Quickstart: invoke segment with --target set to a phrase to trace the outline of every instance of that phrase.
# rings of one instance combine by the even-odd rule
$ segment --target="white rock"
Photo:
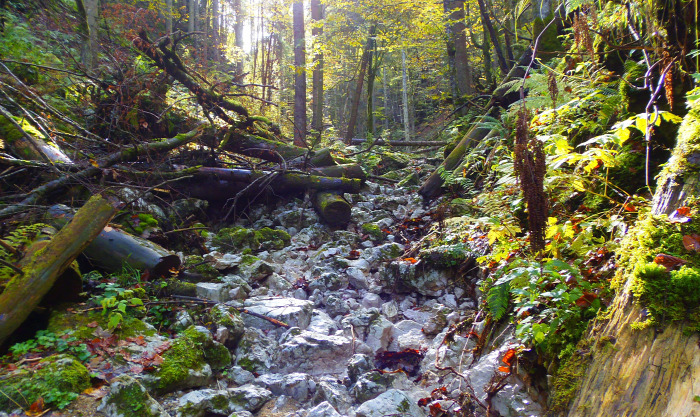
[[[392,319],[398,316],[399,312],[399,308],[396,302],[392,300],[388,302],[381,305],[381,310],[382,312],[387,318]]]
[[[306,331],[302,331],[279,346],[279,358],[275,368],[277,372],[293,371],[306,372],[312,375],[327,374],[342,374],[345,369],[345,363],[352,354],[352,341],[344,337],[327,335]]]
[[[376,294],[372,293],[367,293],[362,299],[361,303],[362,307],[367,308],[378,308],[382,305],[382,300],[380,296]]]
[[[426,417],[424,410],[417,405],[415,400],[409,397],[405,392],[394,389],[390,389],[377,397],[362,404],[356,411],[356,417],[381,417],[389,415],[393,415],[417,417]]]
[[[365,342],[374,352],[386,350],[390,340],[392,332],[393,324],[383,317],[381,316],[370,324]]]
[[[368,289],[368,279],[366,273],[360,269],[356,267],[349,267],[346,271],[348,278],[349,283],[352,284],[355,288],[362,289]]]
[[[314,304],[307,300],[300,300],[293,298],[281,298],[257,297],[248,299],[244,302],[244,306],[250,311],[256,313],[281,321],[291,326],[305,329],[309,325]],[[279,327],[267,321],[247,314],[242,316],[246,325],[265,330],[274,330]]]
[[[336,411],[330,403],[325,401],[312,408],[305,417],[342,417],[342,415]]]
[[[336,324],[329,315],[322,311],[315,308],[312,313],[312,317],[309,325],[307,328],[308,331],[317,333],[325,335],[329,335],[335,332],[338,328]]]
[[[134,411],[130,408],[134,405],[125,399],[124,396],[128,396],[129,400],[136,401],[141,406],[140,415],[146,417],[168,417],[169,415],[163,407],[149,395],[145,387],[131,376],[123,375],[114,379],[110,386],[110,393],[104,397],[98,409],[102,413],[109,417],[119,417]]]
[[[225,302],[231,300],[229,293],[231,288],[228,284],[222,283],[208,283],[196,283],[196,293],[198,297],[207,299],[212,301],[219,302]]]

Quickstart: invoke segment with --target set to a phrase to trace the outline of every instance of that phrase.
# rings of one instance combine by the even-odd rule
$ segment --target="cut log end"
[[[315,208],[324,221],[331,226],[337,227],[341,227],[349,223],[351,216],[351,205],[339,194],[331,192],[319,192],[314,196],[313,203]]]

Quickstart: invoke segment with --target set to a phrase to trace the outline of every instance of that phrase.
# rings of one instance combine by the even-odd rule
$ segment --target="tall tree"
[[[165,18],[166,24],[166,32],[167,36],[172,34],[173,14],[173,0],[166,0]]]
[[[303,1],[295,1],[293,5],[293,24],[294,46],[295,87],[294,108],[294,144],[297,146],[306,146],[306,61],[305,57],[306,53],[305,43],[304,12],[304,8]]]
[[[233,0],[232,6],[235,17],[235,22],[233,26],[235,42],[238,57],[236,61],[236,76],[242,77],[244,69],[243,68],[243,55],[244,45],[243,34],[244,18],[242,11],[241,0]]]
[[[198,0],[188,0],[188,33],[192,33],[196,30],[195,26],[196,10],[196,1]]]
[[[310,4],[313,23],[312,33],[315,45],[314,66],[312,77],[312,98],[313,102],[312,109],[312,129],[318,132],[322,131],[323,117],[323,63],[324,58],[320,43],[320,38],[323,33],[322,21],[324,17],[324,9],[319,0],[311,0]]]
[[[361,97],[371,50],[373,37],[375,36],[377,27],[376,25],[372,25],[360,61],[360,65],[359,72],[357,76],[355,91],[352,100],[348,125],[344,139],[346,144],[350,144],[354,135],[356,126],[359,109],[359,105]]]
[[[445,12],[449,13],[447,24],[447,44],[448,62],[450,73],[453,98],[457,98],[464,95],[473,94],[472,76],[468,58],[465,17],[464,0],[444,0],[443,5]]]
[[[499,42],[497,33],[490,18],[488,11],[485,4],[484,0],[477,0],[482,20],[484,26],[488,31],[496,54],[499,67],[503,75],[507,74],[509,70],[505,57]]]
[[[81,60],[84,66],[90,69],[96,67],[99,43],[98,38],[98,26],[97,24],[99,12],[99,0],[77,0],[76,3],[81,19],[80,30],[87,39],[82,45],[81,54]]]
[[[408,88],[407,68],[406,59],[406,53],[405,48],[401,50],[402,58],[402,92],[403,110],[404,130],[405,140],[410,142],[411,138],[411,126],[409,118]]]

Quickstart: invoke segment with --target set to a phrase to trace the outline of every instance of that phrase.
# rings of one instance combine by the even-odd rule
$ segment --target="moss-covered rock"
[[[469,247],[470,246],[460,243],[437,246],[425,249],[420,252],[420,258],[433,267],[441,269],[456,267],[468,261],[472,261],[481,255],[473,253]]]
[[[227,306],[224,304],[216,304],[210,311],[211,318],[214,323],[227,329],[229,333],[228,337],[225,343],[226,347],[236,347],[245,331],[245,326],[240,314],[235,308]]]
[[[94,337],[95,328],[94,323],[103,329],[107,329],[109,317],[99,311],[91,311],[78,313],[64,309],[62,310],[53,310],[50,315],[47,330],[53,333],[69,332],[75,337],[79,339],[90,339]],[[141,319],[124,315],[119,327],[114,332],[119,339],[123,339],[128,337],[145,336],[152,336],[156,334],[155,328]]]
[[[181,336],[173,342],[172,347],[163,353],[163,363],[155,374],[157,381],[155,388],[160,392],[170,392],[175,390],[195,387],[205,385],[211,378],[211,369],[219,370],[231,363],[231,355],[227,348],[219,343],[214,341],[209,331],[205,328],[191,326],[183,332]]]
[[[232,250],[243,251],[247,249],[254,251],[261,250],[279,250],[290,244],[291,237],[287,232],[266,227],[259,230],[248,229],[241,227],[236,227],[232,228],[222,228],[213,239],[213,243],[223,249],[230,251]]]
[[[66,407],[71,401],[77,398],[78,394],[90,386],[90,377],[87,368],[72,356],[64,354],[58,354],[43,359],[33,368],[22,367],[14,371],[0,374],[0,390],[4,393],[0,397],[0,411],[10,412],[20,407],[26,409],[39,398],[43,398],[47,405],[61,409]]]
[[[109,395],[104,398],[98,410],[99,411],[109,416],[134,417],[168,417],[169,415],[165,409],[149,395],[146,389],[137,380],[127,375],[123,375],[114,379],[111,384]]]
[[[590,361],[590,356],[576,353],[563,362],[553,376],[550,383],[551,391],[549,401],[549,412],[553,415],[564,413],[569,409],[569,405],[575,396]],[[577,347],[578,351],[584,352],[588,350],[590,342],[583,340],[578,343]]]
[[[219,272],[212,265],[205,261],[203,257],[196,255],[192,255],[186,257],[184,264],[186,270],[191,273],[195,274],[203,280],[206,281],[210,281],[219,276]]]
[[[401,179],[397,185],[399,187],[416,186],[420,184],[420,178],[417,172],[413,171],[402,179]]]
[[[366,223],[361,226],[363,234],[368,235],[371,240],[376,242],[377,241],[382,241],[385,237],[385,233],[381,230],[380,226],[374,223]]]

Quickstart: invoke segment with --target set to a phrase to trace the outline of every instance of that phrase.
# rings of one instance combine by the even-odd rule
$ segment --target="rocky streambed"
[[[412,228],[427,228],[432,221],[420,198],[406,189],[369,182],[363,194],[345,196],[353,204],[352,223],[342,231],[324,226],[308,203],[300,200],[282,202],[275,208],[261,206],[253,209],[227,236],[214,238],[208,246],[213,250],[202,257],[211,266],[203,281],[191,284],[195,296],[213,302],[204,309],[180,310],[171,329],[178,335],[173,340],[142,322],[142,329],[105,347],[91,370],[100,370],[111,383],[86,394],[58,415],[154,416],[202,417],[207,416],[291,416],[308,417],[453,416],[484,415],[483,404],[502,416],[539,416],[542,399],[527,388],[527,376],[503,371],[503,354],[516,345],[509,328],[491,329],[478,312],[478,291],[468,290],[466,283],[478,281],[479,268],[459,272],[428,256],[423,258],[411,251]],[[255,232],[266,228],[286,232],[290,237],[269,235],[266,242],[255,241],[255,250],[239,250]],[[469,249],[474,257],[488,249],[483,241],[475,238]],[[64,328],[80,328],[77,315],[63,323]],[[489,346],[483,346],[483,335],[489,333]],[[93,400],[96,412],[86,404]],[[69,366],[74,359],[63,358]],[[286,327],[265,318],[281,321]]]

